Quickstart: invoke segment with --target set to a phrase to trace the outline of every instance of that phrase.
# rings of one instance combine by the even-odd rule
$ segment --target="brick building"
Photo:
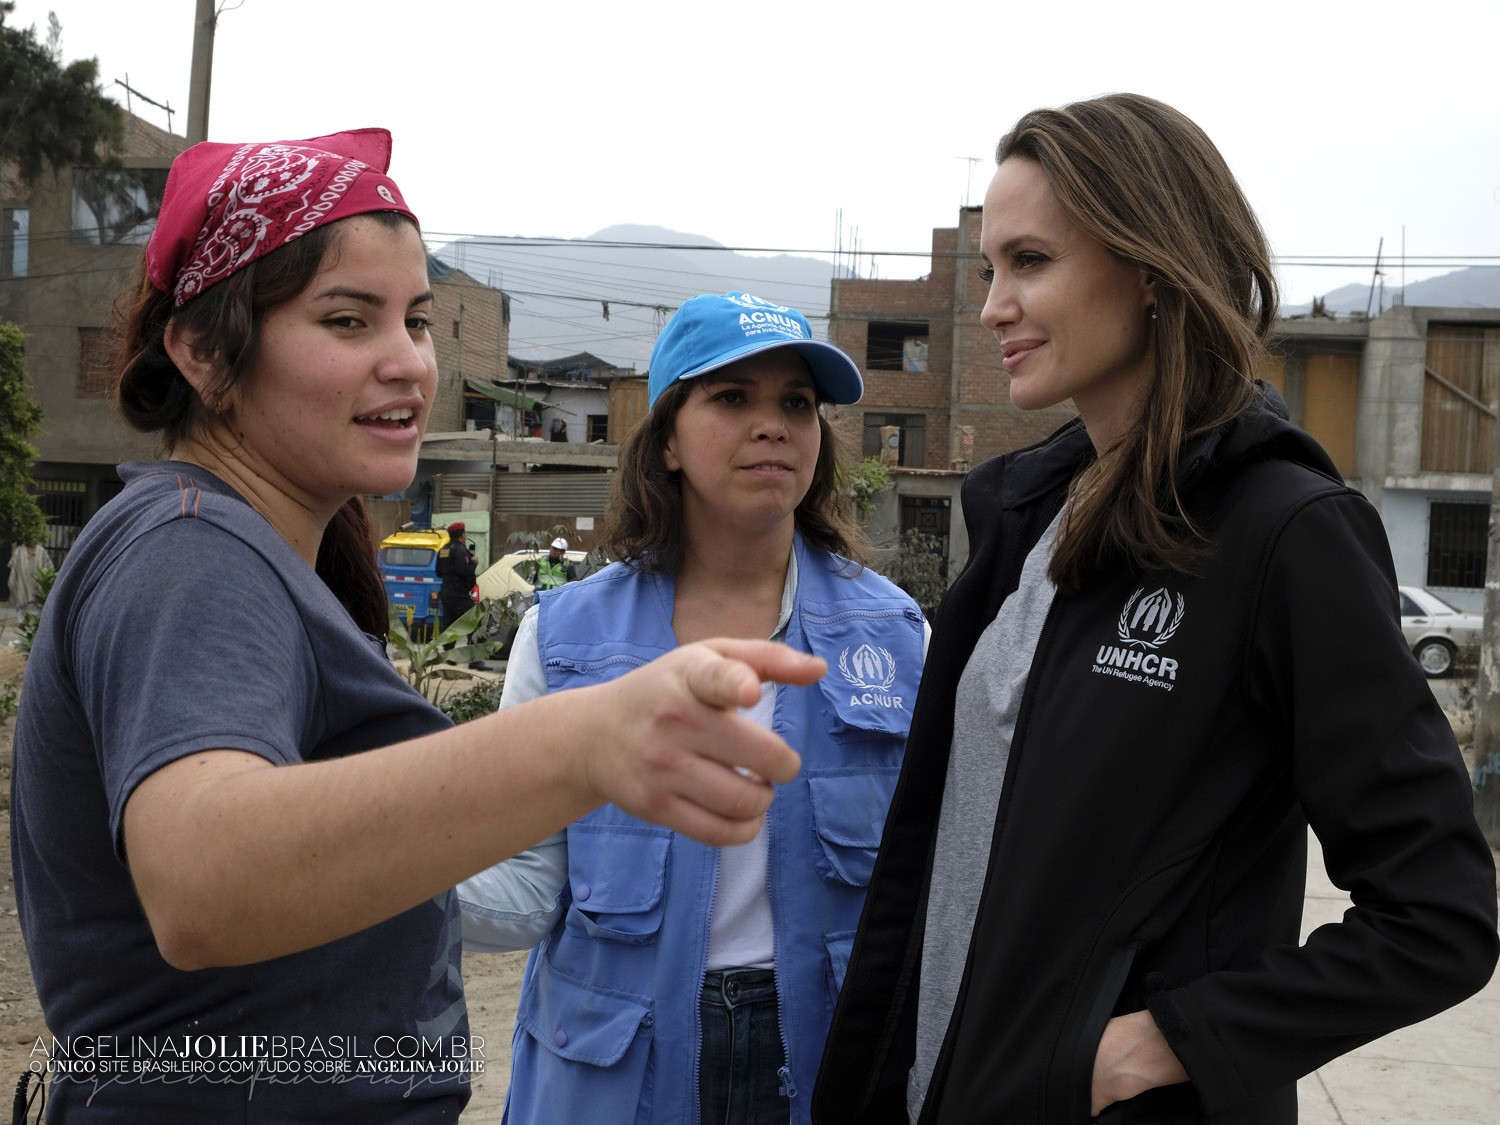
[[[829,317],[829,338],[860,364],[867,388],[860,404],[839,410],[836,423],[851,447],[873,457],[879,452],[882,427],[899,427],[899,466],[915,469],[963,469],[985,458],[1036,442],[1074,415],[1070,406],[1025,413],[1011,405],[999,345],[979,321],[987,287],[979,278],[980,208],[960,208],[958,227],[933,230],[931,272],[916,280],[834,280]]]
[[[466,380],[490,382],[506,376],[510,321],[509,298],[500,290],[484,284],[436,258],[428,256],[428,272],[433,284],[432,333],[440,377],[428,429],[432,432],[463,431],[466,427]]]
[[[129,429],[119,417],[111,397],[112,303],[135,269],[155,221],[172,159],[186,147],[186,140],[127,113],[118,166],[47,169],[32,183],[22,183],[12,169],[0,169],[0,317],[19,325],[26,336],[26,366],[32,392],[45,414],[32,481],[48,525],[46,545],[59,563],[86,520],[123,487],[115,470],[119,462],[153,457],[154,441]],[[428,430],[464,429],[464,379],[494,380],[505,375],[509,328],[507,297],[463,273],[429,259],[434,299],[432,320],[440,387]]]

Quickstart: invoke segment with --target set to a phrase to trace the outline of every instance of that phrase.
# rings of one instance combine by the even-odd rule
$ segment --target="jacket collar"
[[[1178,488],[1185,493],[1215,467],[1234,463],[1248,456],[1262,456],[1274,451],[1275,455],[1302,463],[1333,477],[1339,474],[1323,450],[1288,420],[1290,415],[1278,390],[1265,382],[1256,380],[1257,396],[1247,409],[1227,423],[1188,441],[1179,459]],[[1009,455],[1002,490],[1002,507],[1015,509],[1064,486],[1096,456],[1082,420],[1074,418],[1038,444]]]

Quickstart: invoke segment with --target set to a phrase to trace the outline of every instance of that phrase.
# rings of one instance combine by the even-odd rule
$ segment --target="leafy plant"
[[[0,723],[7,721],[17,713],[18,705],[19,683],[15,680],[10,680],[0,687]]]
[[[565,525],[557,524],[550,529],[513,531],[507,537],[507,542],[522,550],[546,551],[553,540],[560,537],[565,538],[576,533]]]
[[[32,469],[39,451],[29,440],[41,430],[43,415],[28,386],[25,365],[24,335],[17,326],[0,320],[0,539],[15,544],[35,543],[41,539],[46,521],[32,492]]]
[[[416,639],[411,636],[403,619],[393,609],[390,615],[389,643],[395,648],[398,657],[406,661],[405,676],[414,688],[435,704],[445,695],[444,687],[447,680],[472,676],[466,665],[489,658],[501,646],[493,643],[460,644],[479,623],[484,613],[485,602],[471,608],[441,631],[425,639]]]
[[[0,163],[15,163],[22,180],[30,184],[46,167],[97,166],[116,159],[103,154],[120,144],[124,131],[124,110],[105,95],[99,79],[97,60],[62,61],[60,22],[50,13],[47,41],[39,42],[33,29],[17,27],[13,22],[14,2],[0,2],[0,120],[7,124],[0,132]]]
[[[437,705],[458,725],[494,712],[498,707],[503,685],[503,679],[484,681],[466,689],[449,693]]]
[[[857,510],[865,516],[875,509],[875,496],[890,485],[891,475],[887,466],[875,458],[865,458],[861,463],[846,468],[847,487]]]
[[[887,577],[908,593],[929,616],[946,591],[946,560],[942,553],[942,540],[912,527],[902,534],[896,548],[895,558],[886,573]]]
[[[37,609],[24,612],[17,626],[21,638],[17,646],[20,651],[29,655],[40,624],[40,615],[55,581],[56,573],[51,567],[43,566],[37,572],[36,579],[38,588]]]

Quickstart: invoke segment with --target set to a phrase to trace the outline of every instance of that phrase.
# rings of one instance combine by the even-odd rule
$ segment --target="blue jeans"
[[[702,1034],[699,1087],[702,1125],[787,1125],[791,1111],[787,1099],[779,1093],[778,1069],[784,1065],[785,1057],[780,1034],[774,976],[770,969],[725,969],[706,973],[700,999]]]

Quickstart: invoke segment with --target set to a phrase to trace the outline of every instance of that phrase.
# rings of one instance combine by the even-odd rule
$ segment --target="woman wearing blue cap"
[[[693,297],[669,321],[653,350],[648,387],[652,410],[623,446],[606,543],[622,561],[585,580],[542,595],[517,634],[501,708],[544,694],[608,680],[677,646],[706,636],[773,638],[825,658],[833,671],[811,687],[768,689],[748,716],[781,734],[804,757],[801,776],[778,790],[760,834],[747,845],[709,848],[608,805],[529,852],[460,886],[467,949],[536,948],[527,967],[514,1038],[508,1122],[807,1122],[809,1097],[900,761],[923,657],[925,622],[909,596],[857,563],[862,540],[836,484],[837,444],[820,405],[857,402],[863,387],[857,367],[838,349],[814,339],[802,314],[741,292]]]

